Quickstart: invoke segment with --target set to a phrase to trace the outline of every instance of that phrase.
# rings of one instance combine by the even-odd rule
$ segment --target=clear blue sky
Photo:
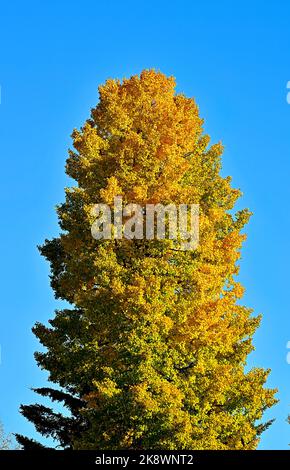
[[[196,98],[205,121],[205,129],[215,141],[222,140],[226,148],[223,161],[223,173],[233,175],[234,184],[245,192],[240,206],[248,207],[255,213],[247,229],[248,238],[243,250],[240,279],[247,289],[244,303],[263,315],[263,322],[255,337],[256,351],[250,356],[250,364],[273,369],[268,384],[279,389],[280,403],[266,414],[277,419],[275,423],[263,436],[260,449],[287,449],[290,442],[290,426],[285,421],[290,409],[290,366],[286,361],[286,345],[290,337],[290,214],[289,207],[290,185],[290,106],[286,101],[286,85],[290,77],[290,3],[286,1],[157,1],[63,1],[39,2],[28,0],[1,3],[0,80],[3,95],[0,107],[1,185],[1,318],[0,339],[2,354],[0,370],[0,416],[7,431],[35,434],[32,427],[18,413],[19,404],[32,402],[35,397],[28,387],[45,385],[46,375],[37,368],[32,354],[39,347],[30,330],[35,321],[47,322],[58,305],[49,286],[47,263],[38,254],[36,245],[58,233],[54,206],[63,200],[63,187],[68,183],[63,170],[72,129],[82,124],[97,101],[97,86],[109,77],[126,77],[152,67],[177,78],[178,90]]]

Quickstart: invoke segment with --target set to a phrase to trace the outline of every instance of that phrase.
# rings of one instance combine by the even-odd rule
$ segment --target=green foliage
[[[253,350],[252,338],[261,318],[252,316],[252,311],[239,303],[244,288],[236,281],[241,244],[245,237],[240,233],[249,218],[249,211],[243,210],[232,216],[232,210],[240,193],[231,187],[231,180],[220,175],[222,147],[219,143],[209,147],[209,137],[203,134],[202,123],[194,100],[175,93],[174,80],[154,71],[145,71],[140,75],[121,82],[110,80],[100,88],[100,101],[81,130],[73,133],[74,149],[69,155],[66,168],[68,175],[76,180],[77,186],[66,189],[66,201],[58,207],[59,222],[62,231],[59,237],[45,243],[39,250],[51,264],[51,284],[56,296],[69,302],[73,308],[57,311],[48,328],[37,323],[33,331],[47,351],[35,354],[38,365],[49,373],[49,379],[59,386],[61,390],[39,389],[38,393],[64,403],[70,412],[68,417],[41,405],[22,406],[21,410],[42,435],[54,437],[62,448],[93,449],[255,449],[259,441],[259,436],[269,423],[257,425],[265,410],[275,403],[274,392],[264,386],[269,371],[259,369],[245,370],[247,356]],[[125,203],[134,202],[144,205],[149,203],[200,204],[200,245],[194,251],[181,251],[174,240],[93,240],[91,233],[91,207],[98,202],[111,204],[116,195],[121,195]],[[25,449],[36,444],[20,436],[19,440]]]

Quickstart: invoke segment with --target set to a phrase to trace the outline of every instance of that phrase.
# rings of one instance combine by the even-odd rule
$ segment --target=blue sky
[[[1,201],[1,297],[0,338],[2,357],[0,369],[0,417],[7,431],[25,433],[35,437],[33,427],[18,414],[19,403],[31,403],[35,398],[29,387],[45,385],[46,375],[37,368],[32,355],[39,345],[30,331],[36,321],[47,322],[58,305],[49,286],[47,263],[38,254],[36,245],[58,233],[57,220],[53,207],[63,199],[63,188],[68,182],[63,170],[72,129],[82,124],[97,101],[97,88],[107,77],[120,78],[138,73],[144,68],[155,68],[176,77],[179,91],[195,97],[205,121],[205,129],[215,141],[222,140],[225,146],[223,173],[232,175],[234,185],[245,193],[238,207],[249,207],[254,213],[247,230],[248,238],[243,250],[240,279],[246,288],[244,303],[263,315],[262,325],[255,335],[256,350],[250,357],[249,364],[272,369],[268,385],[279,388],[280,403],[266,414],[268,418],[275,417],[276,421],[262,437],[260,449],[287,449],[290,442],[290,427],[285,420],[290,411],[290,366],[286,360],[286,345],[290,338],[290,249],[290,214],[289,207],[290,185],[290,106],[286,100],[286,85],[290,77],[290,3],[286,1],[174,1],[120,2],[82,1],[39,2],[28,0],[1,3],[0,53],[0,80],[2,93],[0,109]]]

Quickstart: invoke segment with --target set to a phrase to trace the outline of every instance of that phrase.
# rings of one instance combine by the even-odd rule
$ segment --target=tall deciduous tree
[[[220,176],[222,144],[209,145],[209,137],[203,133],[203,123],[194,100],[175,92],[175,80],[150,69],[121,82],[109,79],[100,89],[100,101],[81,130],[73,132],[74,151],[70,151],[66,168],[67,174],[77,182],[77,186],[66,188],[66,201],[57,208],[62,232],[58,238],[48,241],[39,249],[51,264],[51,284],[57,298],[65,299],[73,308],[57,311],[49,327],[37,323],[33,331],[47,351],[35,354],[38,365],[49,372],[49,378],[59,389],[38,389],[38,393],[63,402],[71,412],[67,417],[41,405],[22,406],[22,412],[43,435],[55,437],[63,448],[92,449],[256,449],[259,436],[269,423],[260,424],[263,412],[275,403],[274,391],[264,387],[268,371],[258,368],[245,371],[247,355],[253,350],[252,337],[261,320],[240,303],[244,288],[236,280],[241,244],[245,237],[241,232],[249,217],[249,210],[238,211],[234,216],[232,210],[241,192],[232,188],[230,178]],[[200,204],[200,238],[198,247],[194,250],[182,251],[175,240],[96,240],[91,236],[92,208],[96,202],[112,205],[116,195],[122,196],[124,203]],[[21,436],[17,437],[25,448],[36,448],[39,444]]]

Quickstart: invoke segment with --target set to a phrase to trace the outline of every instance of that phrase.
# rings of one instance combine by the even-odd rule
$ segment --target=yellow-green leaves
[[[209,137],[203,134],[202,123],[195,101],[175,92],[175,81],[158,72],[149,70],[122,82],[110,80],[100,87],[100,100],[82,129],[73,133],[74,152],[69,153],[66,172],[77,181],[75,187],[66,191],[66,200],[58,209],[62,233],[58,239],[43,245],[42,252],[51,263],[53,287],[57,295],[74,305],[71,313],[57,312],[50,329],[37,327],[36,334],[48,351],[38,356],[39,365],[50,372],[52,380],[76,395],[86,403],[78,411],[82,426],[71,434],[71,447],[80,449],[255,449],[259,440],[257,423],[265,410],[275,402],[274,391],[264,388],[267,373],[259,368],[246,373],[244,369],[247,357],[252,348],[252,336],[259,322],[248,308],[240,304],[244,288],[236,281],[241,245],[245,237],[240,233],[249,217],[247,209],[233,216],[231,211],[240,193],[231,187],[231,180],[220,175],[222,147],[220,143],[209,146]],[[169,240],[93,240],[90,229],[91,222],[90,207],[99,202],[112,205],[115,196],[122,196],[124,203],[155,204],[200,204],[199,226],[200,238],[198,247],[192,251],[178,251]]]

